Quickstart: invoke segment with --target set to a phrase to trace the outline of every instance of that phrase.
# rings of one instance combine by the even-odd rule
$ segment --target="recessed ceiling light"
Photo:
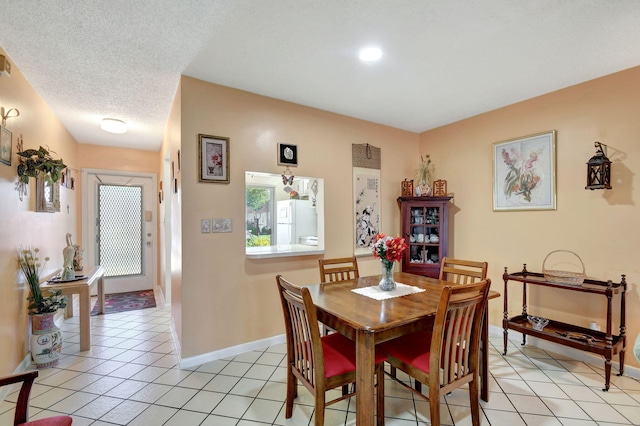
[[[360,60],[367,62],[375,61],[381,58],[382,56],[382,51],[380,48],[376,47],[368,47],[360,50],[359,55]]]
[[[104,118],[101,123],[101,129],[107,132],[119,134],[126,133],[127,129],[125,122],[121,120],[110,118]]]

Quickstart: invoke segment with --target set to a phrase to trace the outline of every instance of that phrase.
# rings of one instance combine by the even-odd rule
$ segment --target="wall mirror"
[[[60,189],[60,182],[54,182],[50,179],[36,178],[36,212],[60,212],[60,199],[59,195]]]
[[[324,180],[320,178],[297,176],[290,176],[246,171],[245,176],[245,206],[246,255],[250,258],[263,258],[285,256],[297,256],[324,253]]]

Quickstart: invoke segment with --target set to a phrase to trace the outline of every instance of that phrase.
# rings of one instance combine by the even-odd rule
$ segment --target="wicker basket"
[[[543,262],[543,267],[542,267],[544,276],[547,281],[568,285],[581,285],[586,277],[584,264],[579,256],[574,252],[566,250],[556,250],[548,253]],[[550,255],[559,252],[565,252],[570,253],[576,256],[582,265],[582,272],[574,272],[559,270],[551,270],[545,268],[545,264]]]

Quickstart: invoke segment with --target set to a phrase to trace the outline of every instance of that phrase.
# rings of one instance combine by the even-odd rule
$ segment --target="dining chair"
[[[322,282],[333,282],[359,278],[358,264],[355,256],[350,257],[327,259],[319,259],[320,278]]]
[[[293,402],[297,395],[298,381],[302,383],[314,397],[315,415],[315,425],[320,426],[324,424],[325,407],[355,395],[354,391],[327,401],[326,391],[354,383],[356,379],[356,354],[355,343],[339,333],[335,333],[325,336],[320,335],[315,307],[308,289],[294,285],[278,275],[276,279],[284,316],[286,331],[287,359],[287,389],[285,418],[290,419],[293,413]],[[382,351],[376,351],[375,362],[375,371],[377,394],[376,404],[377,424],[384,425],[384,362],[386,357]]]
[[[465,384],[469,385],[472,425],[480,426],[479,393],[479,345],[483,314],[486,308],[490,279],[486,279],[473,284],[459,285],[446,285],[442,291],[435,318],[434,326],[431,332],[422,330],[382,343],[379,347],[388,355],[387,362],[396,368],[406,373],[416,381],[428,386],[428,396],[400,380],[393,378],[401,384],[430,402],[431,425],[440,426],[440,398]]]
[[[466,260],[443,257],[439,275],[439,279],[455,284],[469,284],[486,279],[488,266],[488,262],[483,262]],[[390,371],[391,377],[395,378],[397,373],[392,365]],[[422,391],[420,382],[415,382],[415,388],[418,392]]]
[[[455,259],[444,257],[441,264],[439,279],[457,284],[469,284],[486,279],[488,266],[488,262],[471,261],[467,260]]]
[[[28,415],[29,397],[31,389],[35,380],[38,375],[38,371],[31,371],[0,378],[0,386],[22,383],[16,405],[13,425],[44,426],[68,426],[72,424],[72,418],[64,415],[48,417],[32,421],[28,421]]]

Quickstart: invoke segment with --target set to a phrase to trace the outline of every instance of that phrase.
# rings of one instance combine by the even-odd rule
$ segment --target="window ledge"
[[[261,247],[246,247],[246,258],[251,259],[271,258],[278,257],[287,257],[324,254],[324,249],[317,246],[298,244],[293,245],[284,245]]]

